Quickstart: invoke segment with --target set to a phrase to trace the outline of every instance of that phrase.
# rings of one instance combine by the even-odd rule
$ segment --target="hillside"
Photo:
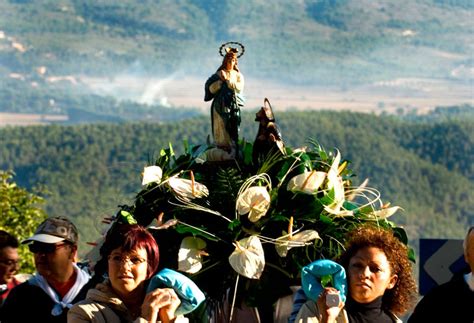
[[[91,74],[116,72],[128,68],[152,72],[200,72],[200,68],[214,69],[218,58],[215,54],[220,43],[232,39],[239,40],[247,46],[245,60],[248,70],[261,76],[284,77],[301,82],[309,79],[326,80],[323,70],[336,72],[331,79],[343,76],[360,79],[381,78],[384,74],[399,75],[415,72],[418,76],[447,77],[447,68],[453,68],[469,62],[469,53],[472,49],[469,38],[470,15],[474,6],[468,0],[448,1],[437,0],[397,1],[344,0],[340,1],[273,1],[269,3],[254,1],[153,1],[138,2],[127,0],[116,3],[104,1],[2,1],[0,2],[1,22],[0,28],[5,35],[1,52],[7,66],[16,67],[18,72],[32,72],[32,67],[47,66],[47,72],[60,75],[82,73]],[[11,36],[19,45],[9,47],[6,41]],[[427,60],[447,64],[428,64]]]
[[[48,103],[50,98],[78,96],[93,94],[160,106],[167,106],[166,82],[192,76],[204,80],[221,63],[217,50],[223,42],[233,40],[242,42],[246,49],[240,62],[247,78],[257,83],[273,82],[308,87],[306,94],[326,90],[313,87],[333,87],[344,92],[361,85],[368,89],[364,94],[369,97],[380,91],[390,94],[401,93],[412,98],[429,97],[441,92],[442,97],[463,97],[464,102],[429,102],[430,106],[473,103],[468,93],[472,78],[472,16],[474,5],[469,0],[405,0],[395,1],[345,0],[257,1],[215,0],[205,1],[185,0],[135,1],[47,0],[39,1],[17,0],[0,0],[0,82],[17,93],[30,90],[49,93],[39,102],[18,100],[13,105],[2,93],[0,111],[14,111],[58,113],[58,107]],[[277,87],[284,98],[287,94],[284,87]],[[177,92],[189,91],[186,83]],[[398,106],[403,108],[411,104],[398,102]],[[426,106],[427,102],[415,104],[413,99],[413,106]]]
[[[407,120],[392,117],[350,113],[318,112],[295,112],[281,113],[277,115],[286,144],[295,147],[305,145],[307,139],[314,138],[329,150],[336,146],[341,152],[343,157],[349,159],[357,176],[354,182],[361,183],[366,177],[370,178],[370,185],[381,192],[383,200],[403,207],[404,211],[393,217],[395,222],[405,225],[412,241],[416,245],[418,237],[460,238],[467,225],[474,223],[473,169],[474,126],[472,110],[467,110],[467,114],[460,118],[441,119],[437,121]],[[0,169],[14,169],[17,175],[15,180],[23,186],[45,185],[49,190],[47,210],[50,215],[66,215],[74,217],[81,227],[82,241],[94,241],[101,228],[100,220],[104,217],[115,213],[118,205],[130,203],[135,193],[139,191],[143,166],[152,162],[158,156],[160,149],[168,147],[168,143],[172,142],[177,153],[182,150],[182,142],[187,139],[190,144],[202,144],[211,129],[207,118],[199,118],[178,123],[153,124],[143,123],[112,125],[52,126],[5,128],[0,130]],[[252,142],[257,131],[252,115],[244,114],[242,136]]]

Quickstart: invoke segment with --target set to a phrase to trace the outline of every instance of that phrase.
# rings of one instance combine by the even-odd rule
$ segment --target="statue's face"
[[[230,70],[234,69],[235,66],[237,62],[237,58],[234,56],[230,56],[226,59],[225,66],[226,70]]]

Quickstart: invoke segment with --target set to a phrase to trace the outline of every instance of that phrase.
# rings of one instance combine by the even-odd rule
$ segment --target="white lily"
[[[191,172],[191,180],[187,179],[180,178],[176,176],[174,176],[168,179],[168,184],[177,195],[186,199],[191,199],[204,197],[209,195],[209,192],[206,186],[200,183],[194,181],[194,177]]]
[[[327,174],[328,184],[328,190],[334,190],[334,198],[333,203],[327,206],[334,212],[331,213],[338,213],[340,210],[344,202],[344,187],[342,178],[339,174],[338,170],[340,159],[340,155],[339,150]]]
[[[155,166],[149,166],[144,168],[143,174],[142,185],[146,185],[153,182],[160,183],[162,178],[162,170],[159,166],[153,165]]]
[[[354,215],[354,212],[351,210],[347,210],[340,207],[341,206],[337,207],[324,206],[324,210],[328,213],[335,216],[339,217],[352,216]]]
[[[292,191],[300,191],[309,194],[313,194],[317,191],[324,181],[326,177],[326,173],[314,170],[310,172],[306,171],[304,173],[297,175],[290,179],[287,186],[287,190]]]
[[[188,273],[193,274],[201,270],[202,268],[202,256],[207,256],[208,254],[203,250],[206,246],[206,242],[200,238],[192,237],[186,237],[182,240],[178,254],[178,270]]]
[[[269,208],[270,204],[270,196],[268,192],[266,187],[260,186],[251,186],[246,189],[238,198],[236,204],[236,208],[239,215],[243,215],[248,213],[248,217],[251,222],[255,222],[265,215]]]
[[[256,236],[250,236],[234,243],[236,249],[229,257],[229,262],[232,268],[239,274],[250,279],[259,279],[263,271],[265,264],[264,251],[260,239]]]
[[[288,228],[288,234],[283,236],[276,239],[276,243],[275,247],[277,252],[280,257],[286,257],[288,252],[291,248],[298,247],[302,247],[310,244],[309,242],[316,239],[321,239],[317,231],[313,230],[305,230],[294,234],[292,229],[293,225],[293,217],[290,217],[290,222]]]
[[[293,149],[293,150],[292,154],[301,153],[306,153],[308,149],[306,146],[302,146],[304,147],[300,147]]]
[[[369,181],[369,179],[367,178],[363,181],[364,182],[357,187],[358,188],[352,189],[349,193],[348,191],[348,196],[346,196],[346,200],[351,201],[353,200],[360,194],[364,191]]]
[[[398,210],[402,208],[398,206],[393,206],[395,207],[383,208],[379,210],[376,210],[368,214],[369,217],[376,219],[385,219],[391,216],[398,211]]]

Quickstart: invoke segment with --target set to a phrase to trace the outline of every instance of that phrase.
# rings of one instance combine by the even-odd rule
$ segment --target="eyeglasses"
[[[0,264],[1,264],[7,267],[17,267],[19,263],[18,260],[6,259],[8,260],[0,260]]]
[[[28,245],[29,250],[33,253],[37,253],[48,254],[54,253],[56,250],[67,245],[67,243],[58,244],[54,244],[42,243],[35,242],[33,243]]]
[[[129,263],[133,266],[137,266],[143,263],[146,263],[147,260],[139,257],[137,256],[129,256],[115,255],[111,255],[108,257],[108,261],[116,265],[120,265],[123,263]]]

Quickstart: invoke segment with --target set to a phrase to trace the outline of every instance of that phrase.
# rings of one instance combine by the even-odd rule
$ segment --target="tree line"
[[[414,245],[419,237],[460,238],[467,225],[474,222],[473,172],[474,158],[473,148],[474,144],[473,114],[468,112],[461,118],[442,118],[425,121],[347,112],[290,112],[280,113],[276,116],[286,145],[297,147],[308,145],[309,138],[315,140],[327,149],[339,149],[343,157],[350,161],[356,174],[355,185],[369,177],[369,185],[379,190],[383,200],[402,207],[403,211],[394,216],[393,221],[406,227],[409,237]],[[103,228],[101,222],[103,217],[115,214],[118,205],[129,204],[141,187],[141,173],[144,166],[153,163],[162,148],[168,148],[171,143],[177,155],[183,151],[183,142],[193,145],[204,144],[210,131],[210,121],[203,116],[194,119],[168,123],[93,124],[73,126],[41,126],[17,127],[0,129],[0,170],[13,170],[16,174],[13,180],[27,188],[42,186],[47,187],[47,193],[42,193],[46,201],[45,208],[49,216],[64,215],[72,217],[79,226],[82,237],[82,250],[86,250],[85,242],[97,240]],[[252,114],[243,114],[241,138],[252,142],[258,129]]]

